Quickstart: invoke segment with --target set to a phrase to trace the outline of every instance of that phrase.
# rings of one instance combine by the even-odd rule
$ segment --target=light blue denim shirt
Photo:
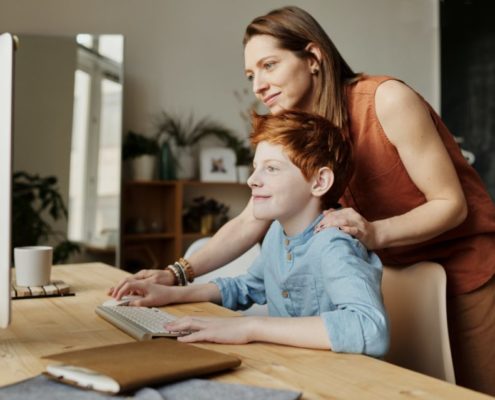
[[[321,214],[305,231],[292,237],[286,236],[279,222],[273,222],[263,242],[261,253],[245,274],[234,278],[218,278],[213,281],[218,287],[221,293],[223,306],[233,309],[248,309],[253,303],[268,304],[269,316],[284,317],[320,316],[323,320],[332,344],[332,350],[338,352],[361,353],[381,358],[386,353],[389,343],[388,321],[381,294],[382,263],[375,253],[367,250],[358,240],[336,228],[328,228],[316,234],[312,230],[323,217]]]

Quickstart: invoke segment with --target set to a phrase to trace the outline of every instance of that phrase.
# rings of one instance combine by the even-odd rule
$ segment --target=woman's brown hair
[[[350,68],[326,33],[316,20],[307,12],[297,7],[290,6],[274,10],[263,16],[257,17],[247,26],[243,41],[244,47],[253,36],[260,35],[269,35],[277,39],[281,48],[291,51],[298,57],[302,58],[315,57],[307,48],[308,44],[312,43],[318,47],[321,51],[320,69],[317,75],[319,83],[316,89],[315,103],[312,111],[317,114],[326,117],[337,127],[347,130],[347,111],[345,99],[345,84],[359,79],[360,75],[356,73]]]

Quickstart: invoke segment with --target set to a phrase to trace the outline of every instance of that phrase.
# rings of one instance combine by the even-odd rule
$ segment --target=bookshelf
[[[247,203],[250,196],[250,188],[244,183],[188,181],[190,180],[162,181],[156,181],[132,181],[124,183],[122,194],[122,229],[121,246],[122,250],[121,267],[126,270],[132,272],[145,268],[161,268],[182,256],[189,245],[196,240],[208,235],[197,232],[184,232],[182,216],[184,210],[192,201],[196,197],[203,196],[207,198],[212,198],[229,206],[229,219],[240,213]]]

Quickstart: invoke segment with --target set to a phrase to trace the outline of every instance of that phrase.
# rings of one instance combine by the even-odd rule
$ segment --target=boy
[[[193,332],[178,339],[185,342],[206,341],[225,343],[244,343],[262,341],[311,348],[329,349],[339,352],[362,353],[377,357],[383,356],[388,348],[389,335],[387,321],[380,290],[382,267],[380,260],[373,252],[368,252],[359,241],[335,228],[327,229],[315,234],[314,229],[322,218],[322,210],[335,206],[350,179],[351,147],[342,133],[324,118],[301,112],[290,111],[277,115],[254,116],[252,142],[257,147],[253,165],[255,170],[248,180],[252,193],[254,214],[257,219],[274,220],[263,242],[261,253],[245,275],[234,278],[217,278],[212,283],[182,287],[171,287],[139,281],[128,282],[118,291],[117,298],[129,293],[139,294],[145,297],[132,303],[137,306],[165,305],[171,303],[210,301],[232,309],[246,309],[254,303],[268,304],[269,317],[217,318],[182,318],[168,325],[167,330]]]

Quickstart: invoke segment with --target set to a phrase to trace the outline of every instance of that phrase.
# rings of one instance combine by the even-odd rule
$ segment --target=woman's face
[[[308,112],[312,111],[316,75],[312,74],[312,69],[316,67],[316,62],[313,58],[303,59],[299,58],[291,51],[279,48],[277,39],[269,35],[258,35],[252,37],[246,44],[244,53],[245,57],[245,71],[246,75],[253,85],[253,91],[258,99],[268,107],[271,113],[276,114],[288,109],[295,109]]]

